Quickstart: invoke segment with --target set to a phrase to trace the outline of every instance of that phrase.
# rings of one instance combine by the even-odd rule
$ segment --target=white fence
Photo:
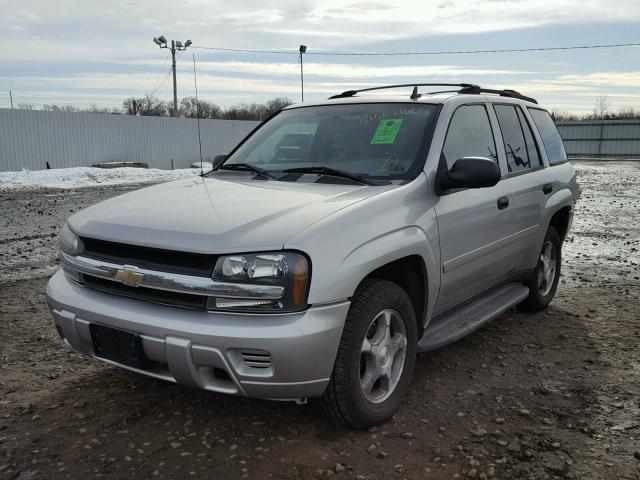
[[[563,139],[569,157],[610,158],[617,158],[640,159],[640,120],[591,120],[587,121],[564,122],[556,124]]]
[[[187,167],[193,162],[199,160],[197,120],[193,119],[78,113],[0,109],[0,171],[15,171],[25,168],[36,170],[47,168],[47,161],[52,168],[87,166],[102,162],[115,161],[145,162],[152,168],[170,169]],[[200,120],[203,158],[206,162],[221,153],[226,153],[249,133],[259,122],[252,121]]]

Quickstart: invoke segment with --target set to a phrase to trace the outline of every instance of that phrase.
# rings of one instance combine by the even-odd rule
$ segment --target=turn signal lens
[[[305,259],[301,258],[295,265],[292,272],[293,279],[292,292],[293,305],[301,305],[304,301],[307,285],[308,267]]]
[[[68,225],[65,225],[62,230],[59,239],[59,247],[61,251],[69,255],[75,256],[81,253],[84,248],[82,240],[70,229]]]

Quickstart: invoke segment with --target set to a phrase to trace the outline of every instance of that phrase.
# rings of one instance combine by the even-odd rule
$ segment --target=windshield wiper
[[[259,175],[272,179],[276,179],[276,177],[271,174],[267,171],[259,167],[245,163],[235,163],[231,164],[224,164],[217,169],[221,170],[224,169],[234,171],[246,171],[253,172]]]
[[[343,178],[365,185],[374,185],[374,183],[363,177],[349,172],[328,167],[320,166],[315,166],[311,167],[304,167],[292,168],[284,170],[285,173],[289,173],[314,174],[331,176]]]

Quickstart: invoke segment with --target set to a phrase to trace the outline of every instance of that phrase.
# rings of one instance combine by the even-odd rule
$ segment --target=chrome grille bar
[[[133,270],[142,277],[133,287],[144,287],[158,290],[213,297],[219,297],[239,299],[252,299],[275,300],[282,298],[284,294],[284,287],[272,285],[242,284],[215,281],[209,278],[157,271],[139,268],[134,266],[117,264],[81,256],[72,256],[60,251],[60,258],[64,269],[128,285],[118,278],[118,273],[126,269]]]

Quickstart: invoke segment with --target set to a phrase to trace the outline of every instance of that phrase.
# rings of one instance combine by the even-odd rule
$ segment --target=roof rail
[[[480,94],[484,93],[495,94],[505,97],[521,99],[535,104],[538,104],[537,100],[531,97],[527,97],[514,90],[508,89],[496,90],[498,89],[488,89],[477,86],[473,85],[475,86],[462,88],[458,93],[463,94]]]
[[[531,97],[525,96],[514,90],[508,89],[499,90],[483,88],[478,85],[465,83],[456,84],[454,83],[414,83],[410,84],[401,84],[373,87],[356,90],[348,90],[336,95],[329,97],[329,99],[335,99],[352,97],[359,93],[363,92],[387,89],[413,87],[413,90],[410,98],[414,100],[422,96],[418,92],[417,87],[428,86],[460,87],[460,90],[449,90],[437,92],[427,92],[427,94],[446,93],[473,94],[484,94],[482,93],[496,94],[504,97],[515,98],[537,104],[537,100]]]
[[[329,99],[347,98],[355,95],[358,93],[377,90],[412,87],[414,88],[421,86],[436,86],[457,87],[461,87],[462,89],[469,88],[481,88],[478,86],[473,84],[461,83],[414,83],[410,84],[402,84],[373,87],[356,90],[348,90],[336,95],[329,97]]]

